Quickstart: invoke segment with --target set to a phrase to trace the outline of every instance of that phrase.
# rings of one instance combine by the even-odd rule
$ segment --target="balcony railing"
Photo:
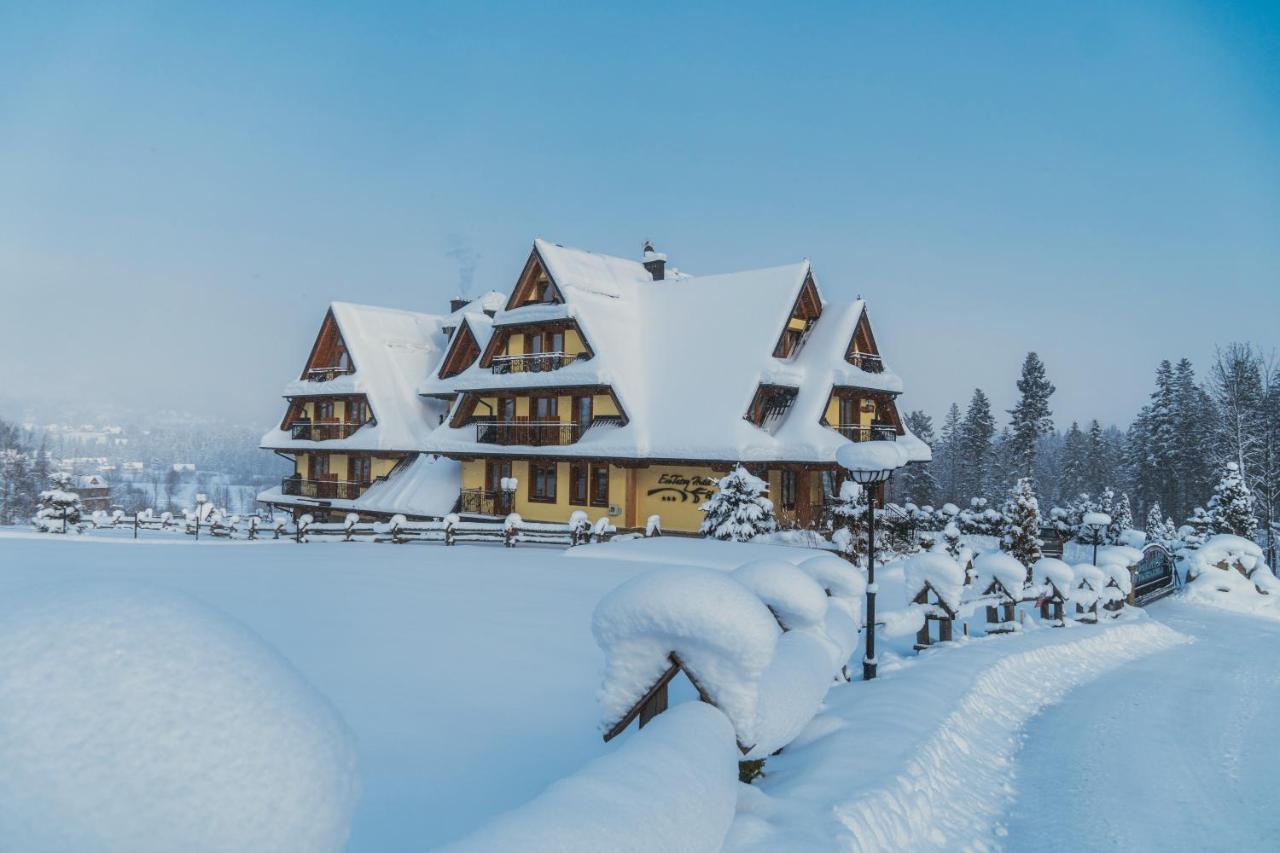
[[[563,352],[549,352],[545,353],[495,356],[492,361],[491,370],[492,374],[505,374],[535,372],[546,372],[558,369],[586,356],[586,353],[571,354]]]
[[[348,438],[366,423],[354,423],[322,422],[315,423],[301,422],[291,425],[291,433],[293,440],[304,441],[323,441]]]
[[[476,422],[476,439],[478,443],[501,445],[561,446],[575,443],[579,436],[579,425],[574,422],[548,421],[520,421],[502,422],[488,420]]]
[[[869,373],[880,373],[884,370],[882,359],[877,355],[868,354],[855,352],[849,355],[849,361],[855,366]]]
[[[326,367],[311,368],[306,371],[306,380],[314,382],[324,382],[331,381],[339,376],[351,374],[353,371],[350,367],[336,366],[330,366]]]
[[[312,480],[290,477],[282,480],[282,495],[322,499],[332,499],[355,500],[369,484],[348,481],[330,480]]]
[[[895,428],[888,425],[878,425],[866,426],[858,424],[840,424],[836,428],[840,434],[851,441],[862,442],[875,440],[890,441],[896,441],[897,435]]]
[[[506,495],[480,488],[461,489],[457,512],[484,515],[499,515],[509,511],[511,500]]]

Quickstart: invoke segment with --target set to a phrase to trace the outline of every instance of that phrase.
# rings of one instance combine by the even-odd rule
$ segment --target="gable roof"
[[[848,440],[819,423],[833,385],[848,385],[897,394],[902,384],[891,372],[868,373],[844,360],[844,351],[864,311],[863,303],[825,307],[804,347],[786,360],[773,357],[775,343],[812,271],[808,260],[772,268],[709,276],[682,275],[655,282],[641,263],[536,240],[533,251],[559,290],[564,304],[537,304],[502,310],[493,318],[494,327],[573,318],[597,355],[553,371],[496,375],[475,365],[449,381],[455,391],[483,391],[610,385],[629,420],[624,427],[589,431],[576,445],[538,448],[538,455],[598,455],[630,458],[832,462],[835,449]],[[795,403],[772,434],[742,418],[761,383],[800,387]],[[444,425],[435,430],[426,448],[436,453],[529,453],[527,449],[474,444],[474,430]],[[907,449],[912,458],[927,458],[927,448],[917,442]]]
[[[365,395],[376,423],[367,424],[347,438],[317,442],[293,440],[289,431],[275,428],[262,437],[262,447],[273,449],[314,449],[340,452],[346,450],[412,451],[422,445],[447,408],[442,402],[421,398],[416,391],[419,380],[437,366],[446,344],[441,328],[450,321],[449,315],[433,315],[336,301],[329,307],[356,371],[322,382],[296,380],[285,386],[284,395],[289,398],[346,395]]]

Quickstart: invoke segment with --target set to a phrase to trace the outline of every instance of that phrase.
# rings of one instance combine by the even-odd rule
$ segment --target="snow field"
[[[359,789],[354,739],[334,709],[272,648],[233,620],[180,594],[134,583],[54,584],[6,592],[0,608],[0,834],[5,848],[27,851],[338,851],[345,847]]]

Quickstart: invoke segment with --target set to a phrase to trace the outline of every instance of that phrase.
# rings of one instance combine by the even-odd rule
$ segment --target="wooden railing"
[[[306,380],[314,382],[325,382],[330,381],[342,375],[350,375],[353,371],[350,367],[334,366],[327,367],[311,368],[306,371]]]
[[[575,443],[579,436],[579,425],[574,422],[517,420],[515,421],[501,421],[485,420],[476,422],[476,441],[480,443],[506,446],[513,445],[544,446],[561,446]]]
[[[858,424],[841,424],[835,427],[840,434],[851,441],[860,442],[876,440],[895,441],[898,436],[893,426],[885,425],[878,425],[866,426]]]
[[[563,352],[549,352],[544,353],[495,356],[492,361],[491,370],[492,374],[505,374],[535,372],[546,372],[558,369],[586,356],[583,352],[575,355]]]
[[[300,422],[292,425],[291,432],[293,440],[308,441],[323,441],[347,438],[361,428],[366,423],[310,422]]]
[[[290,477],[283,479],[281,489],[283,495],[309,498],[355,500],[369,484],[349,481],[331,480],[313,480]]]
[[[873,373],[882,373],[884,368],[880,356],[876,355],[855,352],[849,355],[849,359],[850,363],[866,372]]]

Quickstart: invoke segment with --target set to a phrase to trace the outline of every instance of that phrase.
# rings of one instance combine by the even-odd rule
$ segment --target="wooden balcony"
[[[306,371],[305,380],[313,382],[325,382],[330,381],[342,375],[348,375],[354,372],[351,367],[333,366],[325,367],[311,368]]]
[[[304,421],[291,425],[291,439],[301,441],[324,441],[348,438],[363,426],[366,422],[356,423],[324,422],[313,423]]]
[[[335,480],[312,480],[290,477],[282,480],[282,495],[320,499],[332,499],[355,500],[369,484],[356,482]]]
[[[507,446],[515,445],[532,446],[563,446],[575,443],[580,436],[579,424],[573,422],[551,421],[534,421],[518,419],[514,421],[481,420],[476,422],[476,439],[477,443]]]
[[[862,442],[875,440],[888,441],[896,441],[897,435],[895,428],[888,425],[878,425],[866,426],[859,424],[841,424],[834,427],[840,434],[851,441]]]
[[[563,352],[549,352],[545,353],[495,356],[492,360],[491,372],[495,374],[537,373],[553,371],[586,357],[586,353],[571,354]]]
[[[882,373],[884,369],[883,363],[880,357],[881,356],[857,352],[849,354],[848,359],[850,363],[864,371],[870,373]]]

